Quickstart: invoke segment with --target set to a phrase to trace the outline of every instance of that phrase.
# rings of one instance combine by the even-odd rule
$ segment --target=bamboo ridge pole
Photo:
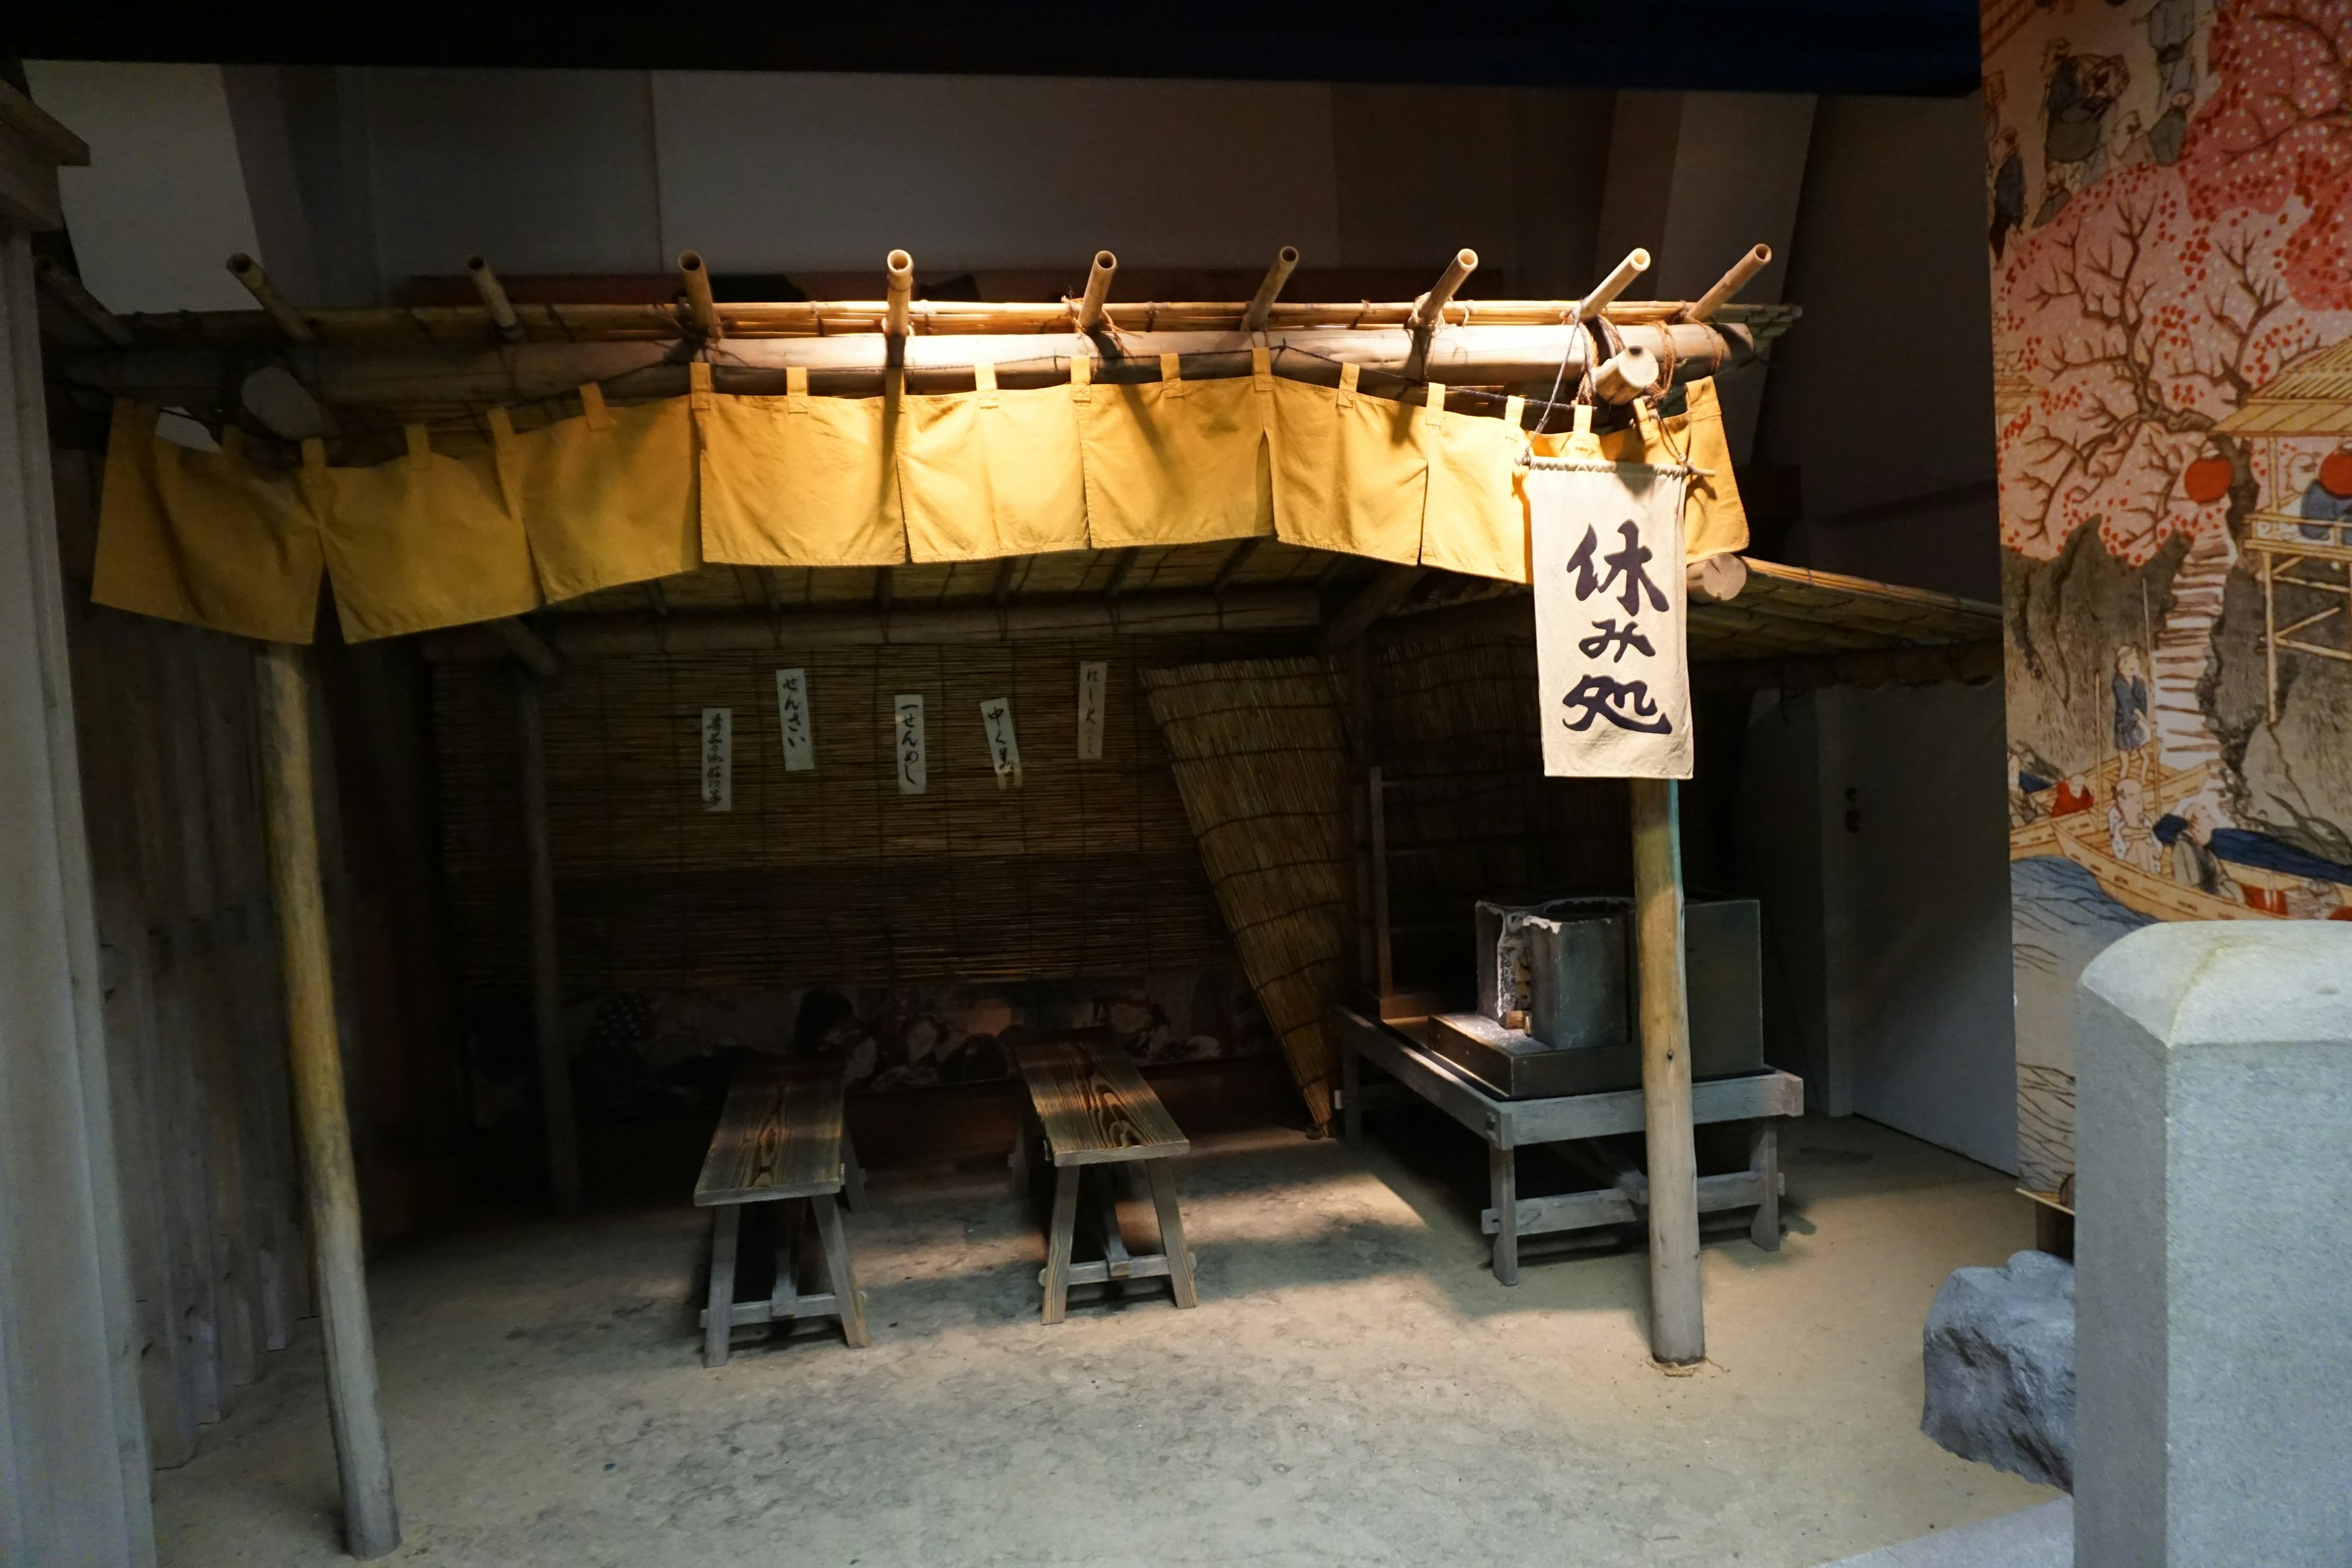
[[[254,258],[245,253],[233,254],[226,261],[227,268],[248,291],[288,340],[299,343],[310,343],[315,341],[315,331],[297,309],[283,295]]]
[[[327,1362],[330,1410],[341,1485],[347,1551],[362,1560],[385,1555],[401,1544],[392,1467],[382,1423],[362,1250],[359,1200],[338,1041],[327,918],[320,868],[310,717],[308,655],[290,645],[265,644],[257,658],[259,731],[271,887],[280,925],[293,1094]]]
[[[1300,254],[1295,247],[1285,246],[1278,252],[1244,312],[1243,327],[1245,331],[1255,332],[1265,331],[1274,305],[1286,283],[1298,262]]]
[[[1646,1133],[1653,1356],[1668,1367],[1687,1366],[1706,1359],[1685,957],[1684,907],[1676,785],[1672,780],[1629,779],[1633,826],[1639,1016]]]
[[[712,293],[708,272],[698,252],[687,249],[678,256],[678,268],[698,332],[706,342],[716,342],[724,337]]]
[[[526,668],[515,669],[530,926],[533,1012],[551,1191],[557,1214],[576,1214],[582,1200],[582,1179],[571,1070],[562,1032],[562,1005],[546,762],[538,676]]]
[[[1697,300],[1693,302],[1683,313],[1682,320],[1693,321],[1705,321],[1771,260],[1772,253],[1769,246],[1759,243],[1752,247]]]
[[[520,342],[524,333],[502,286],[484,255],[476,252],[466,257],[465,266],[474,286],[501,338],[509,342]]]
[[[672,361],[669,341],[532,342],[498,348],[327,344],[282,351],[289,370],[326,405],[395,410],[420,404],[515,405],[565,395],[592,379],[616,403],[682,396],[688,390],[688,367]],[[878,394],[896,348],[902,348],[908,392],[970,390],[975,361],[994,363],[1001,387],[1066,384],[1070,356],[1101,353],[1090,339],[1071,332],[916,333],[901,341],[869,331],[839,335],[729,339],[727,361],[712,364],[714,385],[722,393],[775,395],[785,392],[787,366],[809,370],[811,391],[840,396]],[[1455,387],[1552,382],[1565,362],[1568,377],[1580,377],[1591,349],[1585,328],[1556,324],[1454,326],[1426,345],[1424,374]],[[217,346],[69,353],[61,363],[73,384],[166,405],[212,405],[251,367],[247,352]],[[1278,376],[1334,384],[1343,361],[1374,373],[1405,374],[1418,344],[1391,326],[1274,327],[1263,333]],[[1188,379],[1245,374],[1252,333],[1229,330],[1122,331],[1123,358],[1098,357],[1093,379],[1104,383],[1157,381],[1160,353],[1177,353]],[[1632,322],[1621,325],[1620,336],[1673,362],[1677,382],[1710,375],[1751,351],[1747,330],[1730,324]]]

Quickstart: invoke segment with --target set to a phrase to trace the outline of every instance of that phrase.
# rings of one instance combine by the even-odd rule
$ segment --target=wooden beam
[[[644,584],[644,590],[651,613],[658,617],[667,617],[670,613],[670,607],[664,589],[658,580],[647,580]]]
[[[1118,551],[1104,590],[1106,598],[1115,599],[1119,596],[1139,557],[1139,547],[1129,545]]]
[[[893,607],[895,594],[894,567],[885,566],[877,568],[874,594],[874,605],[877,610],[887,615]]]
[[[1328,650],[1344,647],[1364,633],[1376,621],[1403,599],[1424,574],[1424,569],[1416,565],[1389,564],[1324,626],[1319,644]]]
[[[1251,536],[1238,542],[1220,566],[1208,589],[1213,595],[1221,595],[1226,591],[1235,577],[1251,558],[1263,542],[1263,536]]]
[[[1318,626],[1318,598],[1310,588],[1251,589],[1219,596],[1199,592],[1139,594],[1114,602],[1094,595],[1016,599],[1003,606],[978,605],[892,610],[874,608],[764,614],[672,616],[553,616],[543,630],[554,651],[567,662],[650,654],[992,642],[1087,635],[1177,636],[1224,631],[1303,631]],[[481,626],[430,634],[422,640],[425,657],[437,662],[476,662],[507,658],[509,650],[495,634]]]
[[[533,1016],[550,1188],[555,1212],[565,1216],[577,1212],[582,1202],[582,1179],[571,1070],[562,1029],[562,1002],[546,759],[538,677],[527,670],[516,671],[522,805],[530,904]]]
[[[1013,595],[1020,563],[1025,558],[1009,555],[1001,563],[997,576],[990,595],[990,603],[1000,606],[1007,603]]]
[[[511,655],[539,677],[550,679],[560,677],[563,668],[562,658],[542,639],[520,619],[509,617],[484,623]]]
[[[1684,905],[1676,785],[1673,780],[1629,779],[1633,828],[1639,1024],[1649,1193],[1651,1343],[1654,1358],[1666,1366],[1686,1366],[1706,1359],[1685,954]]]
[[[342,1492],[346,1548],[355,1558],[375,1558],[397,1549],[401,1539],[390,1458],[382,1424],[365,1275],[358,1192],[341,1068],[312,784],[308,654],[289,645],[267,644],[257,657],[258,721],[272,890],[279,924],[295,1109],[327,1362],[329,1405]]]

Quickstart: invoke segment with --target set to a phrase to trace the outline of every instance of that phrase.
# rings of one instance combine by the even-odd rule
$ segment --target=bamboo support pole
[[[477,252],[466,258],[465,266],[474,286],[500,337],[509,342],[520,342],[525,334],[499,280],[485,257]]]
[[[1478,258],[1475,250],[1466,247],[1457,251],[1433,289],[1415,301],[1413,311],[1407,323],[1408,331],[1423,334],[1442,320],[1444,308],[1478,266]]]
[[[995,363],[1001,387],[1065,385],[1072,354],[1097,355],[1095,380],[1106,383],[1157,380],[1160,353],[1177,353],[1187,380],[1246,374],[1253,336],[1235,328],[1215,331],[1141,331],[1121,333],[1122,357],[1106,358],[1087,337],[1065,331],[919,334],[895,341],[881,333],[730,339],[726,359],[711,366],[716,389],[728,394],[782,395],[788,366],[808,370],[810,391],[824,395],[873,395],[903,349],[906,392],[969,390],[976,360]],[[594,380],[614,404],[680,396],[688,391],[688,367],[674,360],[669,341],[532,342],[503,347],[323,345],[285,352],[289,370],[326,405],[399,412],[423,405],[514,405],[564,395]],[[1455,327],[1427,344],[1423,373],[1454,386],[1509,385],[1582,373],[1591,350],[1585,328],[1559,323]],[[62,362],[68,381],[108,394],[173,405],[210,404],[250,367],[248,354],[228,348],[173,347],[68,353]],[[1333,385],[1344,362],[1368,372],[1406,375],[1419,344],[1389,327],[1276,327],[1260,335],[1275,353],[1274,372],[1286,378]],[[1733,324],[1628,322],[1619,335],[1674,362],[1676,381],[1712,375],[1752,346],[1746,330]],[[1385,391],[1368,373],[1367,391]]]
[[[1688,1365],[1706,1359],[1685,962],[1684,907],[1676,785],[1673,780],[1629,779],[1633,828],[1639,1018],[1646,1131],[1653,1356],[1667,1367]]]
[[[120,347],[129,347],[135,341],[130,328],[101,303],[71,272],[51,258],[43,256],[35,264],[35,279],[41,291],[106,342]]]
[[[1593,320],[1628,287],[1635,278],[1649,268],[1652,258],[1645,248],[1637,247],[1628,253],[1606,278],[1578,303],[1576,319],[1585,322]]]
[[[551,1193],[558,1215],[576,1214],[582,1200],[582,1176],[571,1071],[562,1030],[562,1004],[546,761],[538,675],[519,668],[515,672],[520,740],[521,788],[529,887],[533,1014]]]
[[[909,331],[909,310],[913,279],[913,267],[910,253],[901,248],[893,248],[886,258],[886,310],[884,332],[890,339],[904,339]]]
[[[701,337],[708,342],[720,342],[724,336],[712,293],[707,268],[698,252],[687,249],[679,254],[678,268],[695,322]]]
[[[1076,328],[1080,334],[1090,334],[1097,331],[1102,321],[1104,308],[1118,265],[1116,256],[1108,250],[1100,250],[1095,255],[1083,295],[1076,309]]]
[[[1752,247],[1704,294],[1683,311],[1683,319],[1691,321],[1705,321],[1771,260],[1772,253],[1769,246],[1759,243]]]
[[[1596,395],[1613,405],[1626,404],[1654,388],[1659,378],[1659,360],[1650,350],[1640,345],[1630,345],[1602,363],[1595,373],[1593,384]]]
[[[1243,327],[1245,331],[1255,332],[1265,331],[1276,300],[1299,260],[1299,253],[1295,247],[1285,246],[1278,252],[1244,312]]]
[[[314,795],[307,654],[289,645],[266,644],[257,658],[259,732],[272,892],[280,927],[294,1106],[327,1363],[329,1402],[343,1499],[346,1548],[357,1558],[383,1557],[401,1544],[391,1460],[382,1424],[363,1258],[359,1199],[341,1058]]]
[[[289,341],[306,344],[315,342],[316,333],[302,315],[285,297],[254,258],[242,252],[229,257],[226,268],[255,299],[279,331]]]

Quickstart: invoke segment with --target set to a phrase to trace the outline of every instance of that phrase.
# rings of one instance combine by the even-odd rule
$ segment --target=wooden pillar
[[[1697,1200],[1685,965],[1684,906],[1676,785],[1672,780],[1629,779],[1633,831],[1639,1005],[1648,1169],[1653,1355],[1667,1365],[1693,1364],[1705,1358],[1704,1312],[1700,1274]]]
[[[562,1003],[545,758],[538,676],[519,667],[515,673],[520,726],[521,789],[530,893],[533,1011],[551,1192],[558,1214],[576,1213],[582,1202],[582,1177],[570,1068],[562,1031]]]
[[[328,1390],[344,1503],[346,1549],[356,1558],[382,1557],[401,1544],[390,1460],[382,1423],[364,1270],[357,1183],[345,1100],[313,795],[307,655],[291,646],[268,643],[257,658],[258,721],[271,880],[280,930],[295,1108],[328,1367]]]

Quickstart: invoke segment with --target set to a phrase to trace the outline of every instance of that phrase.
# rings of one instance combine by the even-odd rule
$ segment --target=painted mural
[[[1984,12],[1985,91],[2007,656],[2021,1184],[2072,1196],[2074,986],[2084,964],[2111,941],[2151,921],[2352,918],[2352,2],[2330,0],[1988,0]]]

